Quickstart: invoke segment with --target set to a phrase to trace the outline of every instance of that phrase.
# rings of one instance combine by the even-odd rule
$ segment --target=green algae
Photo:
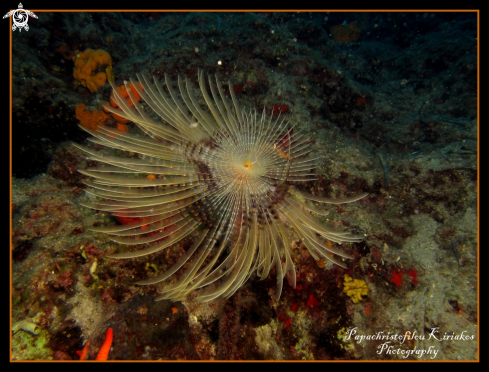
[[[37,330],[37,335],[22,329],[20,329],[12,335],[12,359],[17,360],[53,360],[52,354],[52,350],[46,346],[49,341],[49,332],[45,330]]]

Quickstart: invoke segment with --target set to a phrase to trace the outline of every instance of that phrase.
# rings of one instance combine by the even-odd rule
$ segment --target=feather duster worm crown
[[[126,245],[136,246],[131,252],[111,254],[106,257],[122,259],[154,254],[188,237],[194,238],[192,245],[169,270],[157,276],[136,283],[146,285],[167,281],[156,300],[169,299],[178,300],[200,287],[198,300],[209,301],[220,296],[231,297],[254,273],[264,280],[274,269],[277,281],[275,300],[280,298],[284,276],[288,273],[295,288],[295,267],[290,254],[287,224],[292,228],[315,260],[326,259],[346,268],[340,257],[350,258],[346,253],[324,244],[324,238],[336,242],[359,242],[363,237],[346,232],[334,230],[321,224],[311,213],[325,214],[304,200],[336,204],[353,202],[364,197],[367,193],[344,199],[335,199],[315,196],[299,191],[285,181],[311,181],[314,159],[306,159],[310,146],[300,133],[292,133],[284,119],[274,119],[264,112],[260,115],[254,109],[242,112],[230,83],[228,100],[219,79],[208,78],[209,94],[203,72],[199,72],[200,102],[194,94],[196,90],[189,80],[178,78],[176,90],[165,74],[166,90],[160,82],[145,75],[136,74],[140,84],[131,83],[144,102],[144,106],[138,102],[132,89],[126,89],[132,101],[125,99],[112,83],[115,101],[121,110],[105,105],[105,109],[134,122],[147,136],[135,134],[100,125],[97,131],[82,127],[94,137],[89,140],[99,145],[138,154],[137,158],[112,156],[107,152],[76,144],[92,160],[99,162],[99,166],[79,171],[92,179],[84,183],[91,187],[88,192],[97,197],[97,201],[84,203],[86,207],[111,213],[115,216],[140,219],[121,226],[101,227],[91,229],[108,235],[111,240]],[[148,107],[164,121],[160,123],[145,111]],[[178,280],[173,275],[179,271]]]

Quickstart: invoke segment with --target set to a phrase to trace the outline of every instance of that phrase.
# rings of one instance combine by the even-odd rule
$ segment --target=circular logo
[[[15,10],[12,16],[13,21],[14,25],[20,28],[24,28],[27,24],[28,20],[28,16],[27,12],[23,9],[19,9]]]

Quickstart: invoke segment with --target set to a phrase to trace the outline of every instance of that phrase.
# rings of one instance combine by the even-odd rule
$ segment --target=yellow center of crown
[[[252,170],[254,166],[254,162],[250,161],[246,161],[243,163],[243,167],[247,170]]]

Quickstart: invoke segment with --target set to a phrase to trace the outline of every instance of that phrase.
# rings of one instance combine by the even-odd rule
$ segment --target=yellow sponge
[[[361,296],[368,296],[368,288],[365,281],[357,279],[353,280],[352,278],[345,274],[344,279],[344,287],[343,291],[350,297],[353,303],[357,303],[363,300]]]

